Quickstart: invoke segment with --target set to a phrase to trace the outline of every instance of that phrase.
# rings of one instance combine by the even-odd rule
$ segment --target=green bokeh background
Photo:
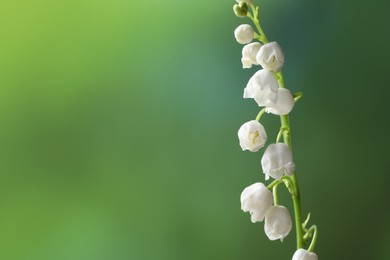
[[[80,0],[56,1],[1,0],[0,8],[0,260],[137,260],[160,259],[199,260],[292,259],[296,235],[292,232],[283,243],[269,241],[264,234],[262,223],[252,224],[240,209],[239,196],[244,187],[264,179],[259,166],[262,153],[241,152],[236,134],[241,124],[255,117],[259,109],[253,101],[242,99],[243,87],[256,69],[241,70],[241,46],[234,41],[233,31],[242,21],[231,13],[234,1]],[[291,114],[294,155],[301,187],[303,213],[312,212],[312,219],[319,227],[319,239],[316,251],[321,259],[390,259],[389,124],[389,38],[388,1],[364,1],[262,0],[262,23],[269,39],[278,41],[286,53],[285,78],[287,87],[294,91],[304,91],[304,96]],[[277,117],[264,115],[264,121],[270,140],[275,139],[279,122]],[[291,209],[291,202],[286,192],[281,189],[281,201]]]

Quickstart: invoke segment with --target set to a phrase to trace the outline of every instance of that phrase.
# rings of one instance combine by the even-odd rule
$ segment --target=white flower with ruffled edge
[[[258,63],[265,69],[271,70],[275,72],[279,72],[282,68],[284,64],[285,58],[284,54],[280,46],[275,42],[271,42],[262,46],[259,51],[256,58]]]
[[[279,180],[285,175],[292,175],[295,170],[295,165],[293,161],[291,149],[284,143],[277,143],[275,144],[270,144],[267,148],[261,160],[263,171],[265,175],[265,179],[268,180],[270,176],[275,179]]]
[[[243,151],[248,150],[252,152],[257,152],[259,149],[263,147],[267,139],[267,136],[264,128],[262,124],[255,120],[250,120],[252,121],[247,122],[242,125],[238,131],[238,136],[240,143],[240,145]]]
[[[318,260],[318,256],[314,253],[304,249],[301,248],[297,250],[296,251],[293,256],[292,260]]]
[[[292,222],[290,214],[287,208],[283,206],[272,206],[267,212],[265,217],[265,221],[264,228],[266,234],[270,240],[276,240],[280,239],[282,241],[288,235],[292,228]]]
[[[279,88],[278,91],[277,95],[277,99],[275,103],[269,103],[267,107],[266,108],[266,112],[271,113],[277,115],[285,115],[289,114],[292,110],[295,104],[294,98],[290,91],[288,89],[284,88]]]
[[[253,42],[244,46],[242,50],[242,57],[241,61],[242,61],[243,68],[251,68],[253,64],[254,65],[259,65],[256,60],[256,56],[259,51],[261,47],[261,44],[257,42]]]
[[[271,207],[273,203],[273,195],[264,184],[259,182],[260,183],[255,183],[245,188],[241,195],[240,199],[241,203],[241,209],[245,212],[249,212],[251,215],[251,220],[253,223],[258,222],[262,222],[267,212]]]
[[[277,101],[278,91],[279,86],[277,81],[272,72],[268,70],[262,70],[258,71],[252,76],[247,84],[246,88],[244,89],[244,93],[243,98],[252,98],[256,101],[259,106],[267,106],[276,102]]]
[[[234,34],[236,39],[238,43],[242,44],[246,44],[251,42],[254,38],[254,33],[253,29],[250,25],[246,24],[242,24],[235,29]]]

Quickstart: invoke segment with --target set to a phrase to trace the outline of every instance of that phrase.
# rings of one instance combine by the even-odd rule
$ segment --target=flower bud
[[[292,260],[318,260],[318,256],[314,253],[304,249],[301,248],[297,250],[296,251],[293,256]]]
[[[252,76],[244,90],[244,98],[254,98],[259,106],[267,106],[277,101],[278,90],[279,86],[277,81],[272,72],[268,70],[263,70],[258,71]]]
[[[251,68],[253,64],[254,65],[258,65],[257,61],[256,60],[256,56],[259,51],[261,44],[257,42],[253,42],[244,46],[242,50],[242,59],[241,59],[243,66],[243,68]]]
[[[272,206],[267,212],[265,217],[265,221],[264,228],[266,234],[270,240],[275,240],[279,239],[282,241],[288,235],[291,230],[292,226],[292,222],[291,217],[287,208],[283,206]]]
[[[268,180],[270,176],[275,179],[280,180],[283,175],[292,175],[295,170],[295,165],[292,159],[292,153],[290,149],[286,144],[282,143],[278,143],[274,144],[270,144],[267,148],[261,160],[263,171],[265,175],[265,179]]]
[[[286,115],[290,113],[293,108],[295,104],[294,98],[289,90],[284,88],[279,88],[278,91],[278,96],[276,102],[268,105],[266,109],[266,112],[271,113],[277,115]]]
[[[281,70],[284,64],[285,57],[283,52],[279,45],[275,42],[271,42],[262,46],[259,51],[256,58],[258,63],[265,69],[271,70],[275,72],[277,72]]]
[[[241,209],[245,212],[250,212],[251,216],[251,220],[253,223],[258,222],[262,222],[267,212],[271,207],[273,203],[273,196],[272,194],[263,183],[255,183],[250,186],[244,189],[242,193],[240,198],[241,202]]]
[[[239,17],[243,18],[247,16],[248,10],[248,4],[247,6],[246,2],[242,1],[243,2],[239,2],[239,4],[235,4],[233,7],[233,10],[236,16]]]
[[[238,131],[238,135],[240,143],[240,145],[243,151],[248,150],[252,152],[256,152],[261,148],[263,147],[267,139],[267,136],[264,128],[262,124],[255,120],[253,120],[243,124]]]
[[[242,24],[235,29],[234,34],[236,39],[238,43],[242,44],[246,44],[251,42],[253,40],[254,36],[254,32],[251,26],[247,24]]]

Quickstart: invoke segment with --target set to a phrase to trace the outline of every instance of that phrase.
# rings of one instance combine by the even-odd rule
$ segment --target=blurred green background
[[[174,259],[197,260],[292,259],[296,237],[293,231],[283,243],[269,241],[264,234],[262,223],[252,224],[247,213],[240,211],[239,195],[245,187],[264,178],[260,168],[261,151],[257,153],[242,152],[238,144],[237,131],[241,124],[255,117],[259,109],[253,101],[242,99],[243,88],[256,69],[242,70],[240,60],[242,47],[234,41],[233,31],[242,21],[231,12],[234,1],[189,1],[79,0],[57,1],[1,0],[0,8],[0,260],[123,260]],[[390,259],[389,156],[389,72],[390,44],[388,12],[389,1],[371,1],[254,0],[262,6],[262,23],[269,39],[278,41],[286,53],[285,78],[287,87],[294,91],[304,91],[304,96],[291,114],[295,160],[301,186],[303,214],[311,212],[313,222],[319,226],[319,238],[316,251],[321,259]],[[263,119],[271,142],[277,136],[278,117],[264,115]],[[281,188],[281,202],[291,208],[291,200]]]

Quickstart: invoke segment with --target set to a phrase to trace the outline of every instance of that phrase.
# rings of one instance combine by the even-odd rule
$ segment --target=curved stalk
[[[313,232],[313,237],[310,245],[308,249],[311,252],[315,251],[314,250],[315,245],[316,245],[318,234],[318,230],[316,225],[313,225],[309,230],[308,232],[310,233]]]

